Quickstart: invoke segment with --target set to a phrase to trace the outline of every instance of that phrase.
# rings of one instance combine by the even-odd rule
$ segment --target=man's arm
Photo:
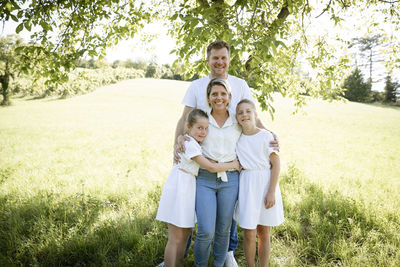
[[[259,128],[263,129],[268,130],[263,124],[261,120],[258,118],[256,118],[256,126]]]
[[[256,120],[256,126],[259,128],[267,130],[271,132],[274,138],[274,140],[270,142],[270,147],[274,148],[277,151],[279,151],[279,141],[276,135],[271,131],[266,128],[263,124],[261,120],[257,117]]]
[[[179,141],[178,143],[178,137],[183,135],[185,131],[185,126],[186,120],[188,115],[194,108],[187,106],[185,106],[183,110],[182,116],[180,118],[177,123],[176,130],[175,129],[174,148],[174,163],[175,163],[179,162],[180,158],[178,154],[180,152],[184,152],[184,145],[182,141],[181,145]]]

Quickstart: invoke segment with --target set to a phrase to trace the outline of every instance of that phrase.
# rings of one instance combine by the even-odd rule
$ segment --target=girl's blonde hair
[[[236,113],[240,105],[245,103],[250,104],[254,111],[256,111],[256,107],[253,101],[252,101],[248,99],[241,99],[243,100],[239,101],[236,107]]]

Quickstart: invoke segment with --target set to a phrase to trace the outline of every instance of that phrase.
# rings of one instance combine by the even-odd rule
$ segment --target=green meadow
[[[173,139],[176,123],[184,107],[180,103],[189,83],[169,80],[137,79],[125,81],[98,89],[88,94],[66,99],[41,99],[13,98],[13,106],[0,109],[0,266],[154,266],[161,262],[167,238],[166,224],[154,220],[163,184],[172,166]],[[378,105],[310,100],[308,105],[293,116],[294,107],[291,100],[275,96],[276,119],[272,120],[267,112],[259,112],[260,119],[279,137],[282,167],[280,179],[286,222],[273,230],[272,237],[271,266],[400,266],[400,108]],[[242,240],[235,254],[240,266],[245,266]],[[193,249],[185,260],[185,266],[193,266]]]

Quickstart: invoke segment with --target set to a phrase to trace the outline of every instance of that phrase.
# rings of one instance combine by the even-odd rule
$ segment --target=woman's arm
[[[264,202],[266,209],[268,209],[274,206],[275,204],[275,191],[278,181],[280,169],[280,161],[279,156],[275,153],[271,153],[270,155],[271,169],[270,182],[270,186],[269,188],[266,196]]]
[[[212,173],[220,172],[230,170],[228,169],[233,169],[240,170],[240,165],[238,160],[236,159],[230,162],[222,163],[216,163],[212,162],[206,158],[202,155],[199,155],[192,158],[195,162],[199,164],[201,168],[205,169]]]

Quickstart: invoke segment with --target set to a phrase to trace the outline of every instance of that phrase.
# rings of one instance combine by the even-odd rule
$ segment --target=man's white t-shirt
[[[185,95],[182,101],[182,104],[189,107],[202,109],[202,110],[210,114],[211,108],[208,104],[207,100],[206,91],[207,86],[210,81],[210,77],[208,76],[196,80],[192,82],[187,90]],[[254,102],[253,98],[248,85],[244,80],[234,76],[228,75],[227,80],[231,88],[232,97],[229,108],[229,111],[232,116],[235,116],[236,112],[236,107],[239,101],[243,99],[248,99]]]

